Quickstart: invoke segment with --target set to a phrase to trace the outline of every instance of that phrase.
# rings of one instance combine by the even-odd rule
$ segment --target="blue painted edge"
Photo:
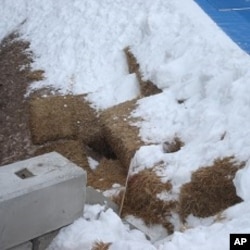
[[[214,6],[206,0],[195,0],[195,1],[216,23],[239,47],[245,51],[250,54],[250,10],[243,10],[237,11],[233,10],[229,11],[220,11]]]

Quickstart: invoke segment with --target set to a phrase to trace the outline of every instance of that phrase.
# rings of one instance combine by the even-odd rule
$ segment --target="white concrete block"
[[[86,194],[86,172],[56,152],[53,152],[26,160],[0,167],[0,249],[7,249],[52,231],[69,224],[82,215]]]

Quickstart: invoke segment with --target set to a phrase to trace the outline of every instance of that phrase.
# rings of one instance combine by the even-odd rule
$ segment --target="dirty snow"
[[[238,159],[246,162],[246,168],[238,171],[234,181],[237,194],[245,201],[224,211],[220,218],[209,218],[205,221],[191,216],[186,226],[172,235],[153,242],[148,241],[143,234],[136,230],[130,230],[112,210],[105,211],[99,206],[86,206],[84,216],[62,231],[48,249],[53,250],[67,250],[90,249],[93,242],[99,240],[113,243],[109,249],[155,249],[160,250],[205,249],[229,249],[229,233],[250,233],[249,185],[250,129],[250,90],[248,84],[250,76],[250,57],[228,38],[192,0],[140,0],[136,1],[132,0],[62,0],[58,1],[48,0],[0,0],[0,39],[16,29],[31,42],[31,49],[35,54],[34,68],[46,70],[46,79],[32,85],[30,90],[50,85],[62,93],[87,94],[89,100],[96,109],[104,109],[139,95],[139,87],[134,74],[129,75],[123,50],[128,45],[140,63],[144,78],[153,81],[159,88],[163,89],[163,93],[140,100],[138,109],[132,115],[143,117],[143,122],[138,123],[143,140],[152,144],[139,149],[131,163],[131,171],[138,171],[158,162],[164,162],[165,166],[161,174],[163,181],[170,180],[174,185],[173,195],[178,195],[180,186],[190,180],[191,172],[202,166],[211,164],[215,158],[233,155]],[[165,141],[171,140],[175,136],[179,136],[186,144],[180,151],[170,154],[164,154],[162,146]]]

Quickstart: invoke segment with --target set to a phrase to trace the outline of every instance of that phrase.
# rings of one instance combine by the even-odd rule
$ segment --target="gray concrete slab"
[[[24,243],[9,249],[7,250],[33,250],[32,246],[33,248],[32,242],[29,241]]]
[[[71,223],[83,214],[83,208],[86,196],[86,172],[56,152],[53,152],[26,160],[0,167],[0,249],[7,249],[62,227]]]

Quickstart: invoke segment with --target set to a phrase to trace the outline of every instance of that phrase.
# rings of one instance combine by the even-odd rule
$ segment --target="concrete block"
[[[86,190],[86,204],[94,205],[95,204],[105,205],[108,209],[109,208],[113,209],[114,212],[118,214],[119,210],[118,205],[116,204],[108,198],[104,196],[101,192],[99,192],[92,187],[87,187]]]
[[[7,249],[62,227],[69,224],[82,215],[86,195],[85,191],[86,181],[86,172],[56,152],[53,152],[5,166],[0,168],[0,249]]]
[[[53,240],[57,235],[59,233],[60,229],[56,230],[52,232],[45,234],[39,237],[32,240],[33,245],[33,249],[31,250],[46,250],[49,245],[50,245]]]
[[[33,250],[32,246],[32,242],[29,241],[24,243],[9,249],[7,250]]]

